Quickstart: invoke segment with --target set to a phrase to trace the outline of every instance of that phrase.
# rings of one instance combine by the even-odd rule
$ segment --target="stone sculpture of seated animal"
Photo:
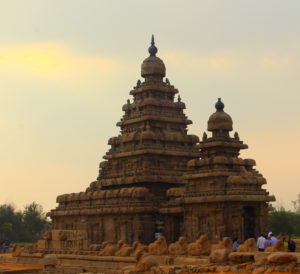
[[[175,242],[170,244],[168,249],[169,253],[169,254],[176,255],[183,255],[187,253],[188,244],[185,238],[183,237],[179,237],[178,241]]]
[[[130,255],[133,251],[133,247],[132,247],[129,245],[125,243],[123,243],[119,249],[115,252],[115,256],[130,256]]]
[[[141,252],[141,251],[146,252],[148,251],[148,247],[145,245],[144,245],[137,241],[136,240],[133,244],[133,250],[131,254],[129,255],[133,256],[137,256],[137,254]]]
[[[121,247],[124,243],[121,239],[117,244],[109,243],[107,243],[103,249],[99,253],[99,255],[106,256],[114,256],[115,254]]]
[[[192,256],[210,255],[210,245],[208,239],[206,235],[201,235],[199,239],[198,239],[194,242],[189,244],[188,247],[188,254]]]
[[[166,240],[164,236],[160,236],[157,240],[152,243],[149,244],[148,249],[149,253],[154,255],[158,255],[167,254],[168,252],[168,246]]]
[[[214,243],[211,247],[211,250],[220,249],[227,249],[231,251],[232,249],[232,240],[228,237],[224,237],[219,243],[215,244]]]
[[[277,242],[273,245],[269,247],[268,246],[265,250],[265,252],[279,252],[286,251],[284,245],[283,241],[281,240],[277,240]]]
[[[255,252],[257,251],[257,247],[256,242],[254,238],[250,238],[248,239],[242,244],[238,247],[237,251],[240,252]]]

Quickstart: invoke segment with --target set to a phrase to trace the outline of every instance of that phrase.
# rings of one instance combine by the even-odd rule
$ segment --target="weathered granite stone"
[[[188,254],[192,256],[198,256],[205,255],[209,255],[211,250],[210,245],[208,239],[206,235],[201,235],[199,239],[198,239],[194,242],[189,244],[188,247]]]
[[[92,182],[85,191],[60,195],[57,198],[58,206],[47,215],[52,219],[52,231],[45,233],[41,242],[24,252],[31,253],[35,251],[45,252],[85,254],[99,250],[93,245],[102,243],[99,255],[128,254],[131,249],[128,245],[121,250],[116,244],[120,239],[130,245],[137,241],[144,245],[154,242],[156,233],[162,233],[168,242],[173,243],[182,235],[189,242],[194,242],[204,233],[211,242],[220,241],[224,236],[237,237],[241,241],[266,232],[266,221],[269,208],[267,203],[275,200],[262,186],[267,180],[253,167],[257,164],[251,159],[239,158],[240,150],[247,148],[236,131],[231,137],[233,126],[232,118],[224,110],[224,103],[219,99],[215,106],[216,110],[209,118],[207,128],[211,135],[204,132],[202,142],[196,135],[188,134],[188,126],[193,122],[184,114],[185,104],[177,94],[178,90],[165,77],[166,69],[162,60],[156,56],[157,50],[153,42],[149,49],[150,56],[143,61],[141,71],[142,81],[138,80],[137,84],[130,92],[132,99],[128,99],[122,108],[124,113],[117,125],[120,129],[120,134],[107,140],[110,147],[99,167],[99,175],[96,181]],[[208,254],[209,247],[198,241],[190,249],[190,254]],[[171,245],[172,253],[184,253],[185,247]],[[149,245],[149,252],[167,252],[164,247],[157,250],[155,245]],[[133,248],[131,255],[135,255],[145,247]]]
[[[265,251],[266,252],[281,252],[285,251],[285,249],[284,244],[282,240],[278,240],[275,244],[271,246],[266,248]]]
[[[231,250],[225,249],[213,249],[211,253],[209,258],[211,263],[223,264],[227,262],[229,257],[230,251]]]
[[[229,260],[235,263],[239,263],[252,262],[254,261],[254,253],[246,252],[231,252],[229,255]]]
[[[267,258],[268,262],[271,263],[282,263],[297,262],[297,257],[291,253],[283,252],[277,252],[273,254],[270,254]]]
[[[148,252],[153,255],[158,255],[167,254],[168,252],[168,246],[165,237],[161,236],[154,242],[150,244],[149,244],[148,248]]]
[[[44,256],[44,260],[43,265],[44,263],[44,269],[47,270],[56,269],[56,267],[58,264],[58,259],[56,254],[48,254]]]
[[[256,252],[257,250],[256,240],[253,238],[249,238],[251,239],[248,239],[242,244],[238,247],[237,251],[240,252]]]
[[[171,243],[168,248],[169,254],[176,255],[182,255],[187,253],[188,245],[188,244],[185,238],[184,237],[180,237],[175,243]]]

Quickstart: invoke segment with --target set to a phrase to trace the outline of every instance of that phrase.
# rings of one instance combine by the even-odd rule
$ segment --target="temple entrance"
[[[249,206],[245,207],[244,208],[244,240],[255,237],[255,212],[253,207],[247,207]]]
[[[183,220],[183,216],[174,216],[173,221],[173,242],[177,241],[180,236],[182,236],[182,230]]]

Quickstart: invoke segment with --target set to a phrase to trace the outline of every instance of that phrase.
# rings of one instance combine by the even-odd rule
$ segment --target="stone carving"
[[[277,252],[279,253],[270,254],[267,258],[268,262],[271,263],[282,263],[297,262],[297,256],[293,255],[295,254],[283,252],[281,253]]]
[[[133,250],[131,254],[129,255],[133,256],[137,256],[138,253],[142,252],[146,252],[148,251],[148,247],[145,245],[144,245],[137,241],[136,240],[133,244]]]
[[[211,253],[209,258],[211,263],[223,264],[227,262],[229,257],[230,251],[229,249],[213,249]]]
[[[210,255],[210,245],[208,239],[206,235],[202,235],[194,242],[189,244],[188,247],[188,254],[192,256]]]
[[[130,254],[134,251],[133,247],[132,247],[129,245],[125,243],[123,243],[117,251],[116,250],[115,256],[130,256]]]
[[[240,252],[256,252],[257,250],[256,240],[254,238],[250,238],[248,239],[242,244],[238,247],[237,251]]]
[[[286,251],[284,245],[283,241],[281,240],[277,240],[277,242],[273,245],[269,247],[268,246],[265,250],[265,252],[279,252]]]
[[[51,240],[52,238],[52,232],[50,231],[46,231],[45,233],[44,231],[43,238],[45,240]]]
[[[89,246],[89,250],[94,251],[100,251],[101,249],[101,244],[93,244]]]
[[[154,255],[158,255],[167,254],[168,252],[168,246],[166,240],[164,236],[161,236],[154,242],[150,244],[149,243],[148,249],[149,253]]]
[[[166,241],[175,242],[181,234],[189,242],[194,242],[200,234],[205,234],[211,242],[226,236],[236,236],[243,240],[264,232],[269,202],[274,200],[262,186],[267,180],[254,168],[255,160],[239,158],[240,150],[248,148],[236,134],[232,138],[233,123],[230,115],[224,112],[224,103],[219,99],[215,106],[216,110],[209,118],[207,130],[211,136],[205,133],[201,142],[197,136],[188,134],[188,126],[193,122],[184,114],[185,104],[178,95],[178,91],[166,78],[166,68],[163,61],[156,55],[157,49],[153,42],[149,49],[150,56],[143,61],[141,71],[142,80],[130,92],[131,97],[122,107],[123,115],[117,125],[120,129],[120,134],[109,139],[108,143],[110,147],[99,167],[99,177],[87,187],[86,191],[61,195],[57,197],[58,206],[47,215],[52,219],[54,228],[44,241],[39,242],[39,249],[58,253],[69,252],[81,253],[98,251],[99,247],[89,247],[100,242],[111,242],[100,249],[99,254],[114,254],[118,249],[120,254],[128,254],[133,241],[138,240],[143,244],[149,245],[149,252],[156,254],[168,253]],[[155,215],[160,217],[167,238],[151,244],[157,228]],[[199,239],[191,252],[197,254],[208,250]],[[123,239],[128,245],[122,249],[112,242]],[[175,253],[184,248],[178,243],[169,248]],[[145,248],[138,244],[130,253],[136,254]]]
[[[13,245],[12,256],[14,257],[16,257],[20,256],[22,251],[23,251],[23,247],[22,249],[19,245],[15,244]]]
[[[52,270],[56,269],[56,267],[58,264],[58,259],[56,255],[57,254],[48,254],[44,256],[43,264],[44,266],[44,270]]]
[[[230,251],[232,251],[232,244],[233,244],[231,239],[228,237],[224,237],[219,243],[215,244],[214,243],[211,247],[212,250],[219,249],[226,249]]]
[[[144,253],[141,252],[137,257],[137,261],[136,265],[134,269],[137,273],[141,273],[142,272],[151,270],[152,267],[155,267],[159,265],[159,263],[156,257],[150,254]]]
[[[124,243],[121,239],[117,244],[109,243],[105,243],[105,244],[102,251],[99,252],[99,255],[106,256],[111,256],[115,255],[115,254],[124,244]]]
[[[184,237],[180,237],[175,243],[171,243],[168,248],[169,254],[176,255],[183,255],[187,253],[188,244],[185,238]]]

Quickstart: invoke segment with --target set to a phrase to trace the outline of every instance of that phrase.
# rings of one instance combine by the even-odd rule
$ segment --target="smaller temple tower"
[[[238,156],[241,149],[246,149],[249,147],[241,141],[237,132],[231,138],[230,133],[233,128],[233,122],[231,118],[224,110],[224,105],[220,98],[215,105],[216,111],[209,117],[208,124],[208,131],[212,132],[212,136],[208,137],[206,133],[203,134],[203,138],[199,145],[201,155],[199,159],[195,159],[188,162],[190,170],[185,176],[186,182],[185,190],[182,203],[184,214],[185,235],[189,241],[196,239],[200,234],[207,234],[211,240],[218,240],[225,236],[235,236],[242,240],[259,235],[266,232],[267,226],[268,202],[275,201],[275,197],[270,195],[262,186],[266,184],[266,180],[254,167],[256,164],[254,159],[243,159]]]

